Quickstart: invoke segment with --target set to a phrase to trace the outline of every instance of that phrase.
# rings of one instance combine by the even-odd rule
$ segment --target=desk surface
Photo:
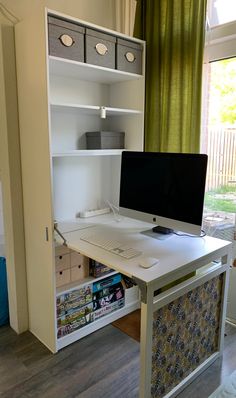
[[[59,222],[58,227],[65,237],[67,241],[68,247],[79,252],[116,270],[130,277],[135,277],[147,284],[151,284],[158,279],[165,278],[167,275],[178,278],[200,267],[202,259],[206,262],[208,255],[211,262],[212,256],[215,253],[215,259],[227,254],[232,242],[225,241],[207,236],[202,238],[198,237],[191,237],[172,235],[163,240],[157,240],[140,232],[151,229],[154,225],[124,217],[118,222],[114,219],[114,215],[108,215],[100,216],[87,219],[78,219],[66,222]],[[103,249],[83,241],[79,238],[94,234],[94,233],[105,234],[132,247],[142,251],[142,255],[129,260],[122,258]],[[160,263],[148,269],[145,269],[139,266],[139,260],[143,257],[149,257],[147,256],[158,258]]]

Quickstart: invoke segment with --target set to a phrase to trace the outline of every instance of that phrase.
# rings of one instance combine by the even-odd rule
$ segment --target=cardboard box
[[[93,293],[95,293],[98,291],[102,290],[118,283],[121,282],[121,274],[115,274],[108,277],[93,283]]]
[[[84,299],[86,304],[87,303],[92,302],[92,294],[93,286],[92,284],[88,284],[78,288],[76,288],[66,293],[60,294],[57,298],[57,306],[59,306],[63,304],[64,303],[68,303],[75,300]]]
[[[58,18],[49,16],[48,19],[49,50],[49,54],[53,56],[65,58],[77,61],[84,62],[84,38],[85,28],[75,23],[62,20]]]
[[[120,309],[125,306],[125,301],[123,297],[122,299],[121,299],[117,301],[107,305],[101,308],[96,311],[94,311],[93,315],[93,319],[94,321],[106,315],[110,314],[110,313]]]
[[[87,149],[124,149],[124,145],[125,133],[123,132],[101,131],[95,131],[93,132],[86,132],[86,135]]]
[[[71,281],[73,282],[75,281],[84,279],[84,278],[89,276],[89,258],[77,252],[73,251],[71,251]]]
[[[116,57],[117,69],[131,73],[140,74],[142,74],[142,45],[138,43],[127,40],[117,38],[116,55]]]
[[[58,317],[57,324],[58,330],[57,335],[58,339],[73,332],[84,326],[85,326],[90,323],[93,322],[94,318],[93,313],[93,304],[91,303],[77,310],[75,310],[66,315],[59,318]]]
[[[68,254],[63,254],[55,257],[56,272],[59,272],[70,268],[71,263],[70,258],[70,253],[66,253]]]
[[[70,283],[70,269],[67,269],[63,270],[56,272],[56,286],[59,287],[64,285]]]
[[[115,69],[115,53],[116,37],[93,29],[86,28],[85,43],[86,62],[88,63],[113,69]]]
[[[112,272],[113,270],[105,265],[97,261],[90,259],[89,264],[89,274],[94,277],[97,278],[103,276]]]

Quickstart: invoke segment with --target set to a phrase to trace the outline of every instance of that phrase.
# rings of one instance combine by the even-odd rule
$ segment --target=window
[[[230,24],[218,25],[226,21],[226,10],[224,15],[220,13],[223,9],[221,0],[211,0],[209,14],[214,20],[209,18],[213,25],[216,24],[216,12],[217,10],[218,26],[209,27],[206,39],[203,80],[203,97],[201,145],[201,152],[208,154],[208,167],[205,199],[204,216],[205,228],[210,227],[206,232],[216,236],[219,231],[219,237],[230,240],[234,240],[236,223],[236,15],[234,15],[234,8],[236,13],[235,0],[234,7],[230,7],[231,13],[231,20]],[[224,10],[227,9],[227,4],[232,0],[224,0]]]
[[[205,202],[205,210],[209,212],[216,212],[229,220],[233,220],[236,212],[236,58],[231,58],[210,63],[205,70],[208,75],[208,88],[206,124],[205,129],[202,135],[202,152],[208,153],[208,169]]]
[[[235,0],[210,0],[208,9],[209,7],[208,17],[210,26],[215,26],[223,24],[236,20],[236,7]]]

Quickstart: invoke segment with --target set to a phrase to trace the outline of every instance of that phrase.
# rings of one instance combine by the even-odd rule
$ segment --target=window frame
[[[236,57],[236,20],[228,23],[211,27],[207,27],[206,36],[204,56],[204,63],[206,63],[215,61],[227,58]]]

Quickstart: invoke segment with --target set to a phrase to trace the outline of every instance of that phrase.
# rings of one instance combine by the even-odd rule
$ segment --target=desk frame
[[[153,326],[153,316],[154,312],[197,287],[201,286],[206,282],[223,273],[223,286],[222,291],[223,295],[221,303],[220,329],[218,343],[218,351],[212,354],[191,373],[169,392],[163,397],[167,398],[174,397],[180,393],[187,385],[218,358],[222,354],[224,334],[224,326],[226,313],[227,297],[229,274],[229,254],[223,253],[220,264],[212,265],[201,274],[193,277],[179,284],[156,296],[154,294],[155,291],[165,285],[157,281],[149,286],[148,285],[145,293],[143,284],[141,284],[142,297],[141,306],[141,367],[140,390],[139,396],[142,398],[153,397],[151,390],[152,366],[152,348]],[[198,263],[202,267],[202,261]],[[213,259],[216,259],[213,252]]]

